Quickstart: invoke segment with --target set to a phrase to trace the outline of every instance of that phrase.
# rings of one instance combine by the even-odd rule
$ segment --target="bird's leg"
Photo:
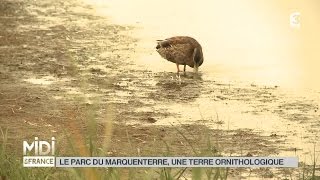
[[[179,72],[180,72],[179,65],[180,64],[176,63],[177,69],[177,77],[180,77]]]
[[[179,75],[180,69],[179,68],[179,64],[178,63],[176,64],[177,68],[177,72]]]
[[[196,64],[195,63],[193,71],[194,73],[198,73],[198,66],[200,65]]]
[[[186,75],[186,65],[184,65],[184,69],[183,72],[184,70],[184,75]]]

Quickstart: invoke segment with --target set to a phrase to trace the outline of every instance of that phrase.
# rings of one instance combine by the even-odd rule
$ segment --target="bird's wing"
[[[169,48],[173,50],[179,51],[183,53],[185,53],[191,51],[193,52],[192,44],[188,41],[182,38],[176,37],[172,38],[170,38],[163,40],[157,40],[158,42],[157,50],[159,48]]]
[[[183,64],[187,63],[185,61],[189,59],[192,55],[193,51],[190,51],[192,48],[191,44],[187,43],[183,43],[179,42],[179,43],[168,40],[163,40],[165,41],[162,41],[158,44],[157,49],[158,53],[164,58],[170,61],[176,63]]]

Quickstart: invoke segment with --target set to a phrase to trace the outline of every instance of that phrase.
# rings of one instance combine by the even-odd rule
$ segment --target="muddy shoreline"
[[[21,141],[31,140],[36,136],[47,139],[53,136],[57,137],[59,144],[59,150],[62,155],[74,155],[68,148],[67,136],[80,144],[78,147],[80,155],[87,155],[88,152],[80,150],[87,144],[86,135],[92,135],[95,141],[95,146],[102,147],[106,154],[112,156],[153,156],[166,155],[179,156],[212,155],[273,156],[280,154],[294,155],[300,150],[298,146],[286,144],[288,140],[287,132],[276,131],[267,134],[256,129],[248,128],[222,128],[227,126],[227,120],[220,117],[209,117],[203,112],[203,118],[193,119],[188,123],[170,120],[185,118],[179,103],[188,104],[195,104],[199,98],[220,104],[231,104],[244,103],[250,107],[240,113],[252,115],[270,113],[293,122],[298,121],[306,124],[307,131],[313,129],[315,139],[319,134],[319,117],[318,106],[315,101],[303,98],[293,99],[283,97],[278,87],[256,86],[241,86],[237,84],[225,84],[221,81],[195,80],[186,75],[180,83],[174,77],[174,72],[154,72],[144,68],[138,68],[134,58],[139,40],[131,35],[134,27],[117,25],[105,18],[94,15],[94,9],[80,1],[35,1],[3,0],[0,6],[0,90],[0,127],[8,130],[8,145],[16,155],[20,155],[22,151]],[[297,169],[271,171],[261,168],[255,171],[257,177],[276,178],[298,173]],[[232,169],[231,176],[240,177],[251,169]],[[213,146],[207,146],[208,139]],[[303,137],[309,138],[312,133]],[[180,110],[172,111],[172,107]],[[194,111],[199,110],[193,105]],[[169,119],[166,123],[163,119]]]

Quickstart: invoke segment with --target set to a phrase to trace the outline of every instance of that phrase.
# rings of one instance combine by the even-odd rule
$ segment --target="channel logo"
[[[295,13],[291,13],[289,18],[290,26],[293,28],[300,28],[301,24],[301,20],[300,16],[301,16],[300,12],[293,12]]]
[[[55,141],[56,141],[55,137],[51,137],[51,142],[41,140],[40,141],[38,137],[35,137],[34,141],[29,144],[27,141],[23,141],[23,166],[26,167],[54,167],[55,165]],[[32,154],[34,155],[29,155]]]

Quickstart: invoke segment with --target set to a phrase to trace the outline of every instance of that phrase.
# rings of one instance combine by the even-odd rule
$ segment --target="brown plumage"
[[[202,65],[203,61],[203,57],[202,48],[200,44],[194,39],[190,37],[186,36],[176,36],[174,37],[168,38],[164,40],[158,40],[156,48],[158,53],[164,58],[171,62],[176,63],[177,67],[178,75],[179,73],[179,65],[184,65],[184,73],[186,69],[186,65],[187,65],[193,68],[195,72],[198,72],[198,67]]]

